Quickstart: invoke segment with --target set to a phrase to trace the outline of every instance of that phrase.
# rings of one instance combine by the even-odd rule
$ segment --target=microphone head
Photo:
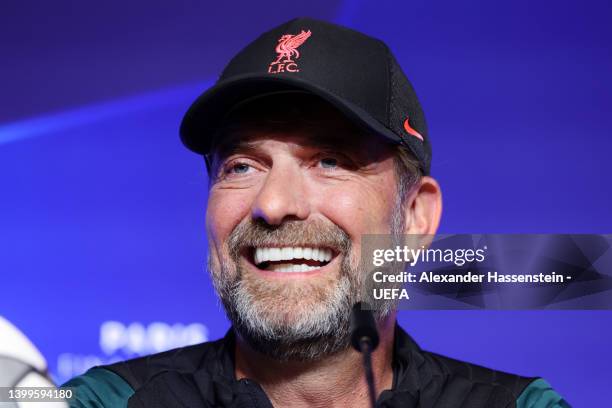
[[[375,321],[372,313],[368,304],[363,302],[358,302],[353,307],[350,320],[351,340],[351,344],[357,351],[362,352],[361,344],[363,340],[367,340],[370,344],[370,351],[374,351],[378,345],[379,341],[379,337]]]

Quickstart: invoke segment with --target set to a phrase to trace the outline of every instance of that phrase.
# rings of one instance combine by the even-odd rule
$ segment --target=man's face
[[[339,114],[324,105],[320,107],[324,125],[264,126],[241,126],[226,138],[214,158],[213,172],[216,177],[211,183],[206,219],[210,255],[209,265],[214,284],[236,329],[256,349],[282,359],[312,359],[347,346],[349,308],[360,299],[365,277],[359,267],[361,234],[390,234],[397,201],[396,175],[391,147],[375,137],[359,133]]]

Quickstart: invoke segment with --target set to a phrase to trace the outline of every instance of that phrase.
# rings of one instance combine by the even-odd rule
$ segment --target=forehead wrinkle
[[[385,149],[383,140],[377,143],[374,136],[364,135],[357,132],[346,130],[315,129],[307,130],[288,131],[276,130],[257,131],[251,130],[239,130],[227,133],[217,146],[213,153],[218,157],[225,157],[236,152],[256,152],[263,141],[272,139],[299,147],[346,152],[371,159]]]

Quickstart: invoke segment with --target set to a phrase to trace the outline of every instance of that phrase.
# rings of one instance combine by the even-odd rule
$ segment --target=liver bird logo
[[[302,30],[299,34],[294,35],[288,34],[283,35],[279,40],[275,50],[278,55],[275,61],[270,64],[268,71],[269,73],[292,72],[298,72],[299,70],[295,61],[301,56],[297,48],[303,44],[312,34],[310,30],[306,31]]]

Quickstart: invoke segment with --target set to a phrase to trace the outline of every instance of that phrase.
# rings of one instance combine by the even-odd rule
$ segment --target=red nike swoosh
[[[422,141],[424,141],[424,139],[422,135],[410,126],[409,122],[409,118],[407,118],[404,122],[404,128],[406,131],[406,132],[415,137],[416,137]]]

